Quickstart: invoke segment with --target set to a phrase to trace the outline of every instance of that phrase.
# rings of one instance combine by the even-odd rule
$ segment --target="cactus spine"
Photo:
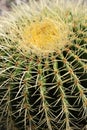
[[[8,130],[45,130],[81,130],[86,125],[87,115],[87,8],[78,4],[70,6],[72,3],[64,7],[65,3],[63,1],[55,0],[46,0],[48,1],[41,0],[38,2],[30,0],[29,5],[25,4],[19,6],[15,6],[10,14],[8,14],[0,19],[0,75],[0,123]]]

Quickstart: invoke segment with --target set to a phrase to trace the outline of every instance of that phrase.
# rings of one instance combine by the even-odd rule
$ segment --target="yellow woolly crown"
[[[56,22],[48,18],[46,19],[41,20],[43,21],[38,21],[32,22],[29,26],[28,24],[25,28],[24,26],[22,33],[23,43],[21,43],[20,47],[26,49],[24,50],[29,50],[29,48],[33,48],[37,50],[35,51],[39,50],[41,52],[48,52],[53,51],[59,48],[61,48],[67,44],[67,42],[63,41],[63,37],[65,40],[67,37],[66,29],[64,28],[66,28],[65,25],[61,24],[60,22]]]

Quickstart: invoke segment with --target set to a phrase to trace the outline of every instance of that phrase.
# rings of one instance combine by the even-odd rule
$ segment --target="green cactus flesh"
[[[12,12],[0,20],[1,21],[0,26],[1,26],[0,33],[0,125],[2,125],[8,130],[70,130],[80,130],[86,125],[87,121],[87,14],[85,8],[79,12],[79,8],[82,9],[80,6],[76,9],[76,13],[72,8],[61,9],[61,3],[56,3],[52,1],[46,1],[49,3],[44,3],[44,1],[40,1],[44,4],[39,3],[41,7],[43,4],[43,8],[39,7],[37,2],[29,2],[29,6],[25,4],[14,8]],[[32,11],[31,10],[32,4],[34,5]],[[32,38],[29,37],[30,33],[31,33]]]

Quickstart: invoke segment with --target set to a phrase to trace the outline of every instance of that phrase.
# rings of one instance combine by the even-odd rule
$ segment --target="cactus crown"
[[[66,39],[66,38],[68,34],[67,35],[66,30],[64,26],[65,25],[59,24],[58,20],[57,22],[53,22],[53,21],[49,19],[45,19],[40,21],[35,21],[29,25],[29,27],[26,25],[25,29],[24,27],[22,38],[24,39],[23,43],[26,49],[26,50],[30,50],[28,49],[32,47],[32,49],[33,47],[35,52],[35,48],[40,52],[38,53],[52,52],[59,49],[64,47],[67,43],[66,41],[64,44],[63,40]],[[22,49],[22,46],[21,47]]]

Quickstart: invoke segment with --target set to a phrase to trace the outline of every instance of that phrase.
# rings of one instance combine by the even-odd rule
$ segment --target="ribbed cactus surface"
[[[6,15],[0,19],[0,82],[0,121],[1,125],[5,127],[6,130],[82,130],[87,122],[87,9],[85,6],[81,6],[80,2],[75,5],[72,3],[67,2],[65,7],[65,1],[53,0],[41,0],[38,2],[30,0],[29,5],[25,4],[18,6],[14,6],[12,12]]]

